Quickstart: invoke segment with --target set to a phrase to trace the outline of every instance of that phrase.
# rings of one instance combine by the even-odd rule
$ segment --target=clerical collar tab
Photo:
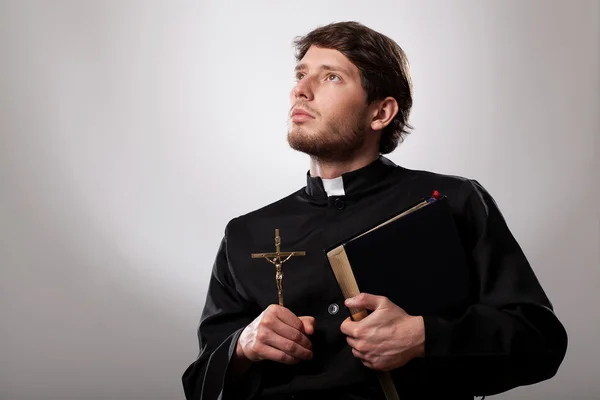
[[[344,196],[345,194],[344,184],[342,176],[330,179],[322,179],[324,189],[328,197],[333,196]]]

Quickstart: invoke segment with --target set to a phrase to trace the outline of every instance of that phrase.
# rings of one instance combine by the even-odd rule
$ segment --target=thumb
[[[303,325],[304,334],[311,335],[314,333],[315,325],[315,318],[310,316],[300,316],[299,318]]]
[[[364,308],[368,310],[373,311],[382,306],[386,303],[387,299],[386,297],[374,295],[366,293],[362,293],[354,297],[350,298],[345,301],[345,305],[350,308]]]

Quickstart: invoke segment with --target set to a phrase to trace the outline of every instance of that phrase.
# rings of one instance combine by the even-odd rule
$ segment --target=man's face
[[[359,69],[338,51],[311,46],[296,68],[296,83],[290,94],[290,110],[288,122],[288,142],[292,148],[323,160],[333,162],[346,161],[355,155],[362,147],[368,126],[366,94],[361,85]]]

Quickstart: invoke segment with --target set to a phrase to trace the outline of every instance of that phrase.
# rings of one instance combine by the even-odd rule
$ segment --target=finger
[[[349,317],[343,321],[343,322],[340,327],[341,332],[347,336],[355,338],[358,336],[357,333],[357,329],[360,322],[356,322],[354,321]]]
[[[368,346],[364,341],[355,339],[348,337],[347,336],[346,340],[349,346],[353,349],[359,351],[359,352],[364,354],[368,350],[367,347]]]
[[[268,360],[277,362],[285,364],[298,364],[301,360],[290,355],[276,348],[266,345],[261,348],[259,354],[260,358],[264,360]]]
[[[368,361],[367,361],[363,359],[361,359],[361,361],[366,367],[371,369],[375,369],[374,365]]]
[[[287,325],[299,331],[303,332],[304,325],[300,319],[293,313],[288,309],[284,307],[277,305],[274,309],[275,314],[278,319]]]
[[[358,350],[354,348],[351,349],[351,350],[354,357],[360,360],[363,364],[364,365],[372,369],[374,369],[374,365],[370,362],[368,354],[365,353]]]
[[[350,298],[345,301],[345,305],[350,308],[365,308],[372,311],[377,309],[386,304],[388,300],[385,296],[379,296],[366,293],[362,293],[354,297]]]
[[[281,322],[273,326],[271,330],[274,335],[279,336],[285,339],[293,342],[308,350],[312,351],[312,343],[304,333]]]
[[[352,349],[352,354],[357,358],[362,360],[360,361],[367,361],[367,356],[366,354],[359,351],[353,348]]]
[[[266,345],[281,351],[287,355],[293,358],[304,360],[308,360],[312,358],[312,351],[291,340],[288,339],[277,334],[271,334],[262,342]]]
[[[303,325],[303,332],[308,335],[312,335],[314,333],[315,327],[315,318],[310,316],[301,316],[299,318]]]

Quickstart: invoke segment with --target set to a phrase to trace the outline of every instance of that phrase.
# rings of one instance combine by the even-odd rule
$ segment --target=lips
[[[293,123],[301,123],[309,121],[314,119],[315,117],[308,112],[302,109],[297,107],[293,111],[290,118]]]
[[[301,109],[295,109],[292,113],[292,118],[298,116],[303,116],[307,117],[314,118],[311,114]]]

